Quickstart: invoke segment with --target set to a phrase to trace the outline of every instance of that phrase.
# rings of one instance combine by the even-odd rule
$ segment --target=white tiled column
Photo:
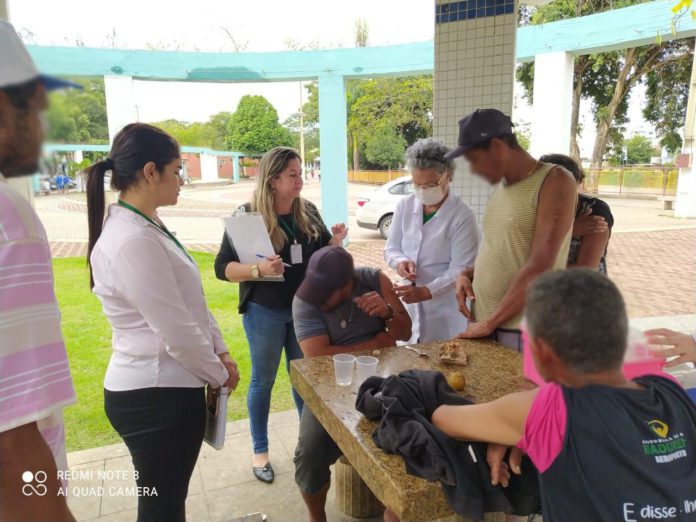
[[[513,0],[470,0],[453,2],[446,0],[436,0],[434,82],[434,136],[443,140],[450,146],[456,146],[458,133],[457,121],[477,108],[495,108],[511,116],[513,106],[513,89],[515,69],[515,42],[517,23],[517,3]],[[472,207],[481,222],[492,187],[469,173],[465,161],[459,159],[453,185],[453,191]]]
[[[132,78],[127,76],[104,76],[109,138],[112,144],[115,136],[122,128],[128,124],[138,121],[138,113],[135,101]]]
[[[570,143],[574,70],[574,55],[564,52],[536,55],[534,65],[534,94],[530,153],[537,158],[548,153],[555,153],[568,154],[570,150]]]
[[[684,133],[684,142],[682,150],[683,154],[688,157],[688,165],[680,168],[677,189],[674,217],[689,218],[696,218],[696,86],[696,54],[692,64],[691,79]]]
[[[204,153],[200,153],[201,182],[214,182],[219,180],[218,169],[218,157],[216,156]]]

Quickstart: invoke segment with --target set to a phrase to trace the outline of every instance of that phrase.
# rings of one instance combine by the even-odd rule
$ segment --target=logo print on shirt
[[[667,438],[669,430],[669,426],[665,423],[659,420],[654,420],[648,421],[648,426],[661,438]]]

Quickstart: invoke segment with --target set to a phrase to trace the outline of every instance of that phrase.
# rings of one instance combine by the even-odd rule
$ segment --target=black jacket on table
[[[373,436],[375,444],[386,452],[400,455],[404,459],[407,473],[432,481],[440,481],[449,505],[457,514],[481,521],[485,512],[505,512],[523,516],[540,512],[540,497],[537,471],[526,457],[522,461],[522,475],[512,477],[508,488],[491,485],[490,471],[486,458],[487,444],[479,442],[466,442],[453,439],[429,422],[437,406],[472,404],[470,400],[452,390],[440,372],[417,370],[409,370],[388,378],[370,377],[360,387],[355,408],[371,420],[380,420],[380,424]]]

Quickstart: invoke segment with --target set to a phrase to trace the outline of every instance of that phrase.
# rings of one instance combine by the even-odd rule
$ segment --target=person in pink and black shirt
[[[6,178],[16,178],[37,172],[43,138],[41,115],[47,107],[46,90],[75,85],[40,75],[12,26],[0,20],[0,521],[73,521],[64,497],[58,494],[61,483],[59,472],[67,470],[62,409],[76,400],[60,323],[60,313],[54,292],[51,254],[44,228],[30,203],[10,186]]]
[[[628,381],[621,371],[628,333],[628,321],[624,302],[616,286],[607,277],[589,269],[549,272],[540,277],[528,291],[526,299],[526,319],[530,336],[530,346],[538,372],[547,383],[539,388],[508,395],[489,403],[467,406],[441,406],[432,416],[433,423],[452,437],[517,447],[526,453],[538,469],[542,496],[542,512],[545,522],[608,522],[665,519],[695,521],[696,514],[696,406],[678,384],[661,376],[646,376]],[[509,464],[490,458],[497,452],[488,447],[493,479],[507,484],[511,471],[519,474],[518,462],[511,460]]]

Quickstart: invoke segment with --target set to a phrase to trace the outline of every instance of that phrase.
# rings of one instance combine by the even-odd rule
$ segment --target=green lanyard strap
[[[131,205],[119,199],[118,201],[118,205],[131,211],[140,216],[156,227],[177,245],[177,246],[186,256],[189,260],[193,262],[193,259],[182,244],[178,240],[163,224],[157,222],[143,213],[139,210]]]
[[[287,232],[289,240],[291,235],[293,240],[295,244],[297,243],[295,229],[295,221],[293,217],[292,222],[292,230],[288,227],[286,223],[279,217],[278,216],[278,221],[279,221],[282,228]]]

